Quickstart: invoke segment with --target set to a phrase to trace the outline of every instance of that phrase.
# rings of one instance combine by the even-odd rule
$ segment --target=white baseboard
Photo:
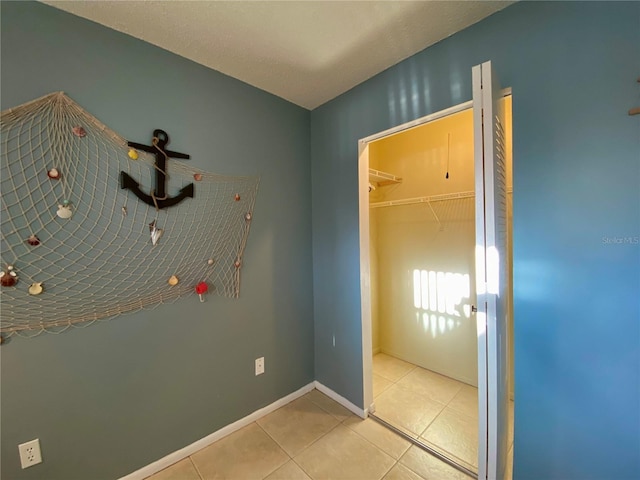
[[[215,432],[187,446],[121,478],[120,480],[142,480],[164,469],[206,447],[218,440],[250,424],[307,393],[315,388],[317,388],[355,413],[357,412],[344,403],[325,392],[318,387],[318,382],[312,382],[298,390],[268,405],[231,424],[226,426]],[[358,409],[347,400],[332,392],[335,395],[351,405],[354,408]],[[325,390],[331,391],[325,387],[322,386]]]
[[[345,398],[340,395],[331,389],[319,382],[315,380],[315,388],[329,397],[363,419],[367,418],[368,414],[368,409],[362,409],[358,407]]]

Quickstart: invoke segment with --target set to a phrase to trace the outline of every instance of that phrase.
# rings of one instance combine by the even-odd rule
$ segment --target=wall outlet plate
[[[265,372],[264,361],[264,357],[260,357],[255,360],[255,375],[257,376],[262,374]]]
[[[21,464],[22,469],[24,469],[40,463],[42,462],[41,450],[40,449],[39,439],[34,439],[34,440],[18,445],[19,452]]]

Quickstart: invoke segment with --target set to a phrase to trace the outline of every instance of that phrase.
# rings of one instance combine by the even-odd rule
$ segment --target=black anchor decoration
[[[166,178],[166,162],[168,158],[190,159],[190,155],[171,151],[165,150],[165,146],[169,143],[169,136],[164,130],[156,129],[153,133],[153,141],[151,146],[139,144],[134,142],[127,142],[129,146],[144,151],[151,153],[155,153],[155,175],[156,185],[151,194],[147,194],[141,191],[138,182],[125,172],[121,170],[120,177],[120,185],[121,189],[129,189],[141,200],[146,203],[159,209],[170,207],[179,203],[187,197],[194,198],[194,187],[193,182],[181,189],[179,194],[174,197],[167,196],[165,192]]]

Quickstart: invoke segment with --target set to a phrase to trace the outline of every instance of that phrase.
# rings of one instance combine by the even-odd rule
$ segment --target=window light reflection
[[[463,305],[463,300],[469,300],[470,296],[470,279],[469,274],[420,270],[413,270],[413,282],[414,292],[413,299],[415,308],[432,312],[445,313],[450,316],[459,317],[463,315],[468,318],[470,317],[470,306],[466,301]]]
[[[471,306],[469,302],[471,292],[469,274],[421,270],[415,269],[413,273],[413,302],[416,309],[416,323],[420,325],[425,333],[430,333],[433,338],[462,325],[460,318],[471,318]]]

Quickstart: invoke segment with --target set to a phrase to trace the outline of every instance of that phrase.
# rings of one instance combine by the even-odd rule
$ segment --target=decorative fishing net
[[[140,151],[136,160],[131,158],[127,141],[105,126],[60,91],[3,112],[0,120],[1,252],[2,286],[1,290],[0,332],[5,337],[14,334],[33,336],[46,331],[58,334],[72,326],[86,326],[98,320],[157,306],[190,294],[198,302],[197,294],[208,287],[208,292],[231,297],[238,297],[243,253],[249,232],[259,178],[223,176],[195,170],[183,162],[172,160],[167,161],[166,196],[175,196],[190,183],[194,183],[195,195],[172,207],[159,210],[141,201],[129,190],[120,188],[120,172],[124,171],[139,183],[141,191],[152,192],[156,177],[155,155]]]

